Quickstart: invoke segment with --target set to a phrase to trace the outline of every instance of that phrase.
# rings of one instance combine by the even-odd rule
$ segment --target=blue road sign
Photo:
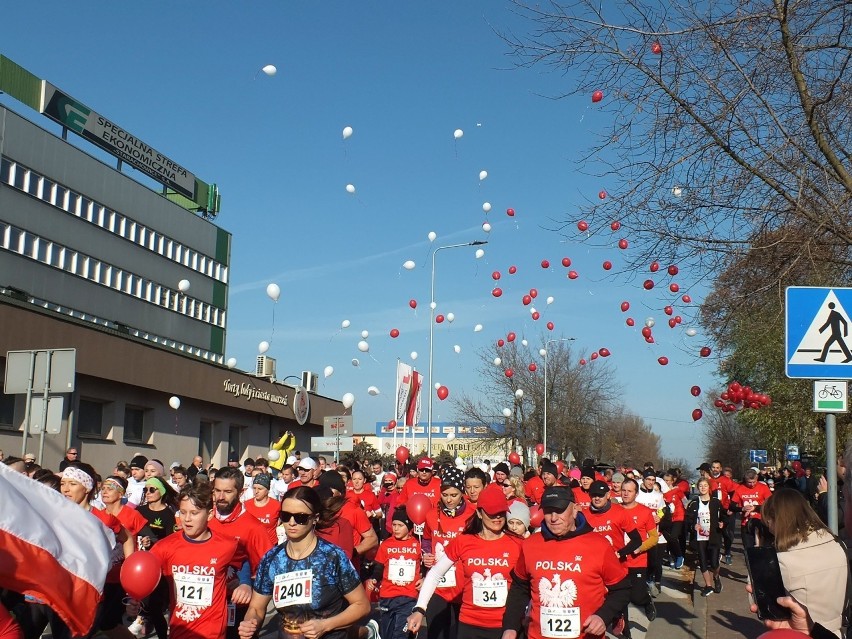
[[[757,450],[753,449],[749,451],[750,455],[750,463],[760,463],[764,464],[768,463],[768,450]]]
[[[785,448],[785,455],[787,460],[793,461],[800,460],[799,445],[787,445]]]
[[[786,316],[785,349],[786,375],[791,378],[822,379],[852,379],[852,319],[846,309],[852,312],[852,288],[787,287],[786,292]]]

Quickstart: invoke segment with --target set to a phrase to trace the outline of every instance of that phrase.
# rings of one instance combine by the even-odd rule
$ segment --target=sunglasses
[[[155,487],[151,486],[150,486],[145,488],[145,492],[150,493],[155,493],[160,491]]]
[[[315,516],[311,513],[293,513],[286,511],[280,511],[279,518],[282,523],[288,523],[293,519],[297,525],[307,525],[312,517]]]
[[[500,485],[505,488],[509,488],[512,487],[512,484],[508,482],[500,484]]]

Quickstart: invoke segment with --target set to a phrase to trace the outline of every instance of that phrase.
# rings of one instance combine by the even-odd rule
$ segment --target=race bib
[[[575,639],[580,636],[582,630],[579,607],[562,608],[542,607],[540,610],[540,626],[542,636],[551,639]]]
[[[289,572],[275,577],[272,601],[276,607],[286,607],[294,605],[308,605],[312,604],[312,585],[313,573],[312,569]]]
[[[456,587],[457,583],[456,579],[455,566],[452,566],[444,575],[439,582],[437,588],[452,588]]]
[[[416,573],[417,564],[414,560],[397,558],[391,558],[388,563],[388,577],[393,584],[408,584],[414,581]]]
[[[508,583],[505,579],[504,580],[488,581],[472,582],[473,594],[473,605],[485,608],[501,608],[505,606],[508,592]]]
[[[175,581],[176,603],[181,606],[209,607],[212,603],[214,576],[210,575],[200,575],[181,573],[172,574]]]

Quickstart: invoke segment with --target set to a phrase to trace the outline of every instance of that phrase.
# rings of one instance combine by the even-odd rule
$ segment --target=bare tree
[[[611,115],[610,123],[581,163],[598,176],[609,197],[590,200],[583,212],[592,233],[607,229],[615,215],[631,235],[635,264],[657,257],[693,267],[692,276],[711,275],[751,247],[761,248],[760,238],[774,232],[772,243],[797,247],[785,269],[763,274],[767,279],[797,270],[816,253],[847,269],[852,239],[850,145],[852,130],[852,4],[845,0],[686,0],[672,3],[647,0],[579,0],[533,4],[515,0],[519,12],[531,19],[534,31],[529,35],[503,34],[520,65],[551,64],[561,72],[571,71],[580,80],[565,90],[564,95],[604,92],[596,107]],[[562,228],[569,233],[577,219],[563,219]]]

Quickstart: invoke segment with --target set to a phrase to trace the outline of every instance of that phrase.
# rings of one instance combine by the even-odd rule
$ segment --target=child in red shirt
[[[383,639],[407,639],[406,622],[416,602],[418,587],[421,581],[419,572],[421,551],[420,542],[411,535],[413,525],[404,506],[395,510],[392,516],[392,536],[381,543],[374,561],[373,578],[367,581],[367,589],[371,591],[375,590],[379,581],[379,610],[381,611],[380,634]]]

